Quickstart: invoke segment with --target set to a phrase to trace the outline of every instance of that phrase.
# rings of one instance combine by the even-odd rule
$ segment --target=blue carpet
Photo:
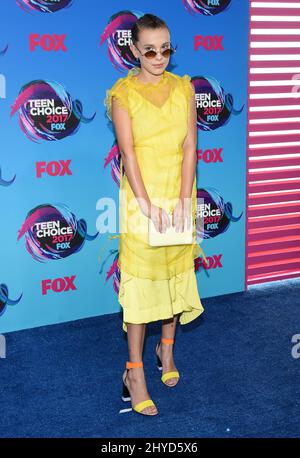
[[[122,375],[127,357],[127,336],[122,330],[122,313],[10,333],[6,334],[7,344],[7,358],[0,360],[0,437],[165,437],[300,437],[300,386],[299,382],[300,360],[292,357],[292,336],[300,333],[299,309],[300,301],[300,279],[252,287],[249,291],[202,300],[206,311],[196,321],[184,326],[178,325],[175,346],[175,361],[182,378],[176,387],[168,388],[162,384],[154,355],[154,347],[159,337],[160,323],[151,323],[147,328],[143,358],[148,389],[160,413],[154,417],[146,417],[134,412],[119,415],[119,410],[127,405],[121,399]]]

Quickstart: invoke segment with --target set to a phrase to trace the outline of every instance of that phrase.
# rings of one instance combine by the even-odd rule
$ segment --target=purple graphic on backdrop
[[[221,127],[228,123],[231,114],[237,115],[241,113],[244,107],[244,105],[238,110],[233,107],[233,96],[230,94],[226,94],[224,90],[218,81],[212,77],[197,76],[190,79],[194,86],[196,95],[197,117],[197,124],[199,129],[205,131],[212,131]]]
[[[34,208],[28,213],[24,222],[19,232],[17,241],[25,234],[26,246],[27,250],[35,260],[42,262],[49,259],[54,260],[65,258],[81,250],[84,244],[85,240],[94,240],[98,235],[98,233],[92,236],[87,234],[87,225],[84,219],[77,220],[77,218],[65,204],[44,204]]]
[[[116,293],[119,294],[120,289],[121,273],[118,264],[119,252],[116,256],[116,258],[112,266],[111,267],[111,271],[113,271],[113,287]]]
[[[2,178],[2,170],[0,166],[0,186],[8,186],[12,184],[15,181],[16,175],[15,173],[14,177],[10,180],[6,180]]]
[[[232,0],[182,0],[185,7],[188,12],[192,14],[200,14],[208,16],[212,16],[220,13],[227,9]]]
[[[237,217],[233,217],[233,206],[231,202],[225,203],[219,191],[212,187],[210,187],[197,189],[197,205],[196,220],[204,221],[204,225],[202,226],[196,223],[196,230],[197,238],[201,240],[204,239],[211,239],[228,230],[230,223],[239,221],[243,214],[243,212]]]
[[[134,24],[144,13],[135,11],[123,10],[111,16],[108,23],[101,36],[100,45],[107,41],[108,47],[108,53],[109,59],[114,67],[118,70],[130,69],[134,66],[139,65],[139,61],[134,56],[130,49],[131,40],[130,29]]]
[[[6,53],[8,49],[8,45],[7,45],[2,49],[0,51],[0,56],[4,56]]]
[[[59,140],[76,133],[79,128],[80,122],[86,123],[91,122],[94,118],[96,113],[90,118],[86,118],[83,114],[82,103],[78,100],[73,101],[70,95],[62,85],[54,81],[34,80],[22,87],[16,100],[11,109],[10,117],[19,111],[19,123],[22,130],[29,139],[36,142],[40,139],[50,141]]]
[[[44,13],[53,13],[67,7],[70,7],[74,0],[16,0],[17,5],[19,6],[24,10],[28,12],[36,11]]]
[[[8,305],[12,306],[15,305],[21,300],[22,294],[20,295],[18,299],[14,300],[9,298],[8,288],[6,284],[0,284],[0,317],[3,315],[6,309],[7,304]]]

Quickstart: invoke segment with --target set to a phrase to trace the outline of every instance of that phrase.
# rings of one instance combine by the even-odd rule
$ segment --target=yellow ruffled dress
[[[118,264],[120,271],[120,285],[118,299],[123,309],[123,330],[127,332],[127,323],[134,323],[138,324],[171,318],[180,312],[179,320],[180,324],[186,324],[198,317],[204,310],[199,295],[194,267],[194,259],[205,253],[197,242],[187,245],[178,245],[153,247],[148,244],[148,218],[143,215],[125,174],[122,174],[123,167],[121,162],[120,196],[119,203],[120,229],[120,239]],[[183,143],[187,133],[190,97],[194,97],[194,92],[189,75],[180,76],[165,70],[158,83],[145,83],[136,78],[141,70],[134,66],[125,77],[119,78],[111,89],[107,90],[104,102],[107,115],[111,119],[112,97],[115,97],[120,106],[127,111],[131,119],[135,153],[144,183],[151,202],[164,208],[169,212],[174,206],[180,193],[181,175],[181,165],[183,157]],[[196,241],[196,231],[195,227],[197,192],[195,175],[192,193],[192,203],[194,239]]]

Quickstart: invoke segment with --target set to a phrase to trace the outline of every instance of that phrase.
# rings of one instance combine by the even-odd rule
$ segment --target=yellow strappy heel
[[[180,376],[178,371],[170,371],[165,373],[164,373],[161,378],[162,381],[166,386],[171,387],[176,386],[178,382],[178,380],[176,384],[172,385],[165,383],[168,380],[172,378],[178,378],[179,381]],[[162,371],[162,363],[160,358],[157,354],[157,351],[161,343],[168,344],[172,344],[174,343],[174,339],[170,339],[162,337],[161,336],[161,340],[157,343],[156,347],[157,365],[158,369]]]
[[[137,403],[134,407],[132,404],[132,408],[125,409],[121,409],[118,413],[123,413],[128,412],[133,410],[138,413],[149,416],[157,415],[159,413],[146,414],[141,411],[147,407],[152,406],[156,407],[152,399],[148,399]],[[128,369],[133,368],[143,367],[143,362],[141,361],[137,362],[133,362],[127,361],[126,364],[126,369],[125,378],[123,374],[123,387],[122,400],[126,402],[127,401],[131,401],[131,396],[129,391],[125,383],[125,381],[127,374]]]

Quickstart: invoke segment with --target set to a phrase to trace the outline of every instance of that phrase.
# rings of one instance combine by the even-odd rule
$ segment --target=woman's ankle
[[[128,371],[127,376],[129,380],[135,382],[133,381],[138,381],[145,380],[145,377],[143,368],[133,368]]]

